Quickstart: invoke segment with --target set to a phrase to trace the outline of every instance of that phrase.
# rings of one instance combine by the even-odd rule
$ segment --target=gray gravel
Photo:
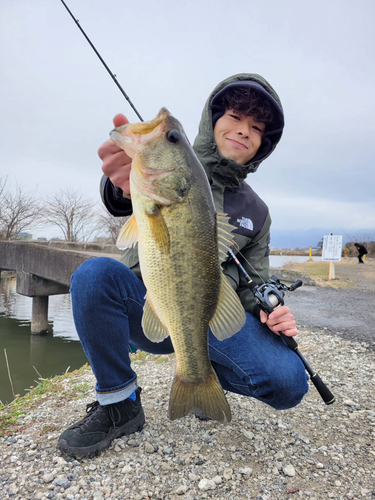
[[[334,334],[339,334],[347,339],[367,342],[371,348],[375,349],[375,293],[371,291],[363,291],[358,288],[348,289],[337,289],[326,287],[305,286],[287,294],[284,303],[290,307],[298,324],[306,327],[314,331],[322,328]]]
[[[167,419],[168,400],[175,360],[173,356],[148,357],[145,361],[135,361],[134,365],[143,388],[142,397],[146,415],[146,426],[142,432],[116,440],[104,454],[89,460],[64,459],[56,450],[56,440],[64,428],[81,417],[86,403],[93,400],[94,377],[89,369],[82,375],[65,381],[61,392],[44,395],[38,406],[20,418],[18,431],[12,436],[0,439],[0,499],[133,499],[215,499],[238,500],[249,499],[266,500],[298,498],[312,500],[325,499],[375,499],[375,449],[374,356],[367,343],[347,340],[322,330],[301,329],[299,344],[308,361],[320,374],[337,398],[335,405],[325,406],[313,387],[299,406],[291,410],[278,412],[254,400],[231,394],[227,395],[234,418],[229,425],[211,421],[203,422],[192,416],[172,422]],[[80,398],[68,399],[64,389],[87,382],[91,389],[84,389]]]

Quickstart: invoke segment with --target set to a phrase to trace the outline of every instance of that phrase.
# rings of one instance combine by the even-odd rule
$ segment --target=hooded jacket
[[[228,78],[217,85],[207,100],[202,115],[197,136],[194,143],[193,148],[204,168],[210,182],[216,210],[227,214],[230,218],[229,222],[237,228],[232,233],[235,243],[234,253],[240,251],[237,257],[255,283],[260,284],[268,279],[269,267],[269,251],[271,218],[267,206],[245,181],[248,174],[256,171],[262,161],[272,153],[281,137],[284,124],[282,107],[278,96],[272,87],[261,76],[254,74],[239,74]],[[266,128],[261,145],[255,157],[247,165],[240,165],[220,155],[214,140],[213,123],[225,112],[220,107],[220,97],[230,86],[249,85],[267,97],[273,107],[275,118],[275,126]],[[236,290],[245,309],[259,317],[259,308],[256,304],[253,294],[247,287],[245,278],[240,274],[237,266],[233,260],[228,258],[222,265],[223,271],[232,287]],[[131,201],[123,198],[120,189],[115,187],[105,175],[101,182],[101,193],[104,204],[113,216],[126,216],[132,213]],[[126,265],[141,279],[137,247],[124,250],[121,261]]]

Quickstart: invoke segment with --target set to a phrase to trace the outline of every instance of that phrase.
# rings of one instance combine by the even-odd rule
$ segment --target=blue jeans
[[[88,260],[77,269],[71,279],[71,290],[73,313],[76,329],[97,381],[96,387],[97,397],[100,404],[111,404],[127,398],[137,387],[137,377],[131,366],[129,354],[129,344],[137,349],[156,354],[169,354],[173,352],[173,346],[169,337],[160,343],[154,343],[147,339],[143,333],[141,323],[146,288],[141,280],[127,267],[114,259],[101,257]],[[255,398],[277,409],[286,409],[297,405],[308,390],[307,377],[304,367],[298,356],[286,346],[280,337],[274,334],[252,314],[246,313],[247,320],[242,330],[227,340],[220,341],[209,331],[209,352],[212,365],[216,372],[224,390]]]

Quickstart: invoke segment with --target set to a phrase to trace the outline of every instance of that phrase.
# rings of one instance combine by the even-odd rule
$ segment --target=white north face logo
[[[242,217],[242,219],[237,219],[237,221],[240,225],[240,226],[245,228],[249,230],[253,230],[253,224],[252,220],[248,218]]]

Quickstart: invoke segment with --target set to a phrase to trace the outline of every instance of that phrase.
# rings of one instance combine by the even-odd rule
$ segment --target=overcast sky
[[[370,0],[318,0],[311,2],[269,0],[265,2],[249,0],[138,1],[116,0],[67,0],[68,5],[145,120],[153,118],[162,106],[166,106],[182,123],[191,142],[195,136],[205,100],[217,83],[228,76],[242,72],[253,72],[263,75],[279,93],[285,111],[286,127],[282,140],[273,155],[261,165],[257,173],[249,175],[248,182],[270,207],[274,228],[287,230],[318,227],[342,227],[346,232],[375,227],[375,92],[374,29],[375,3]],[[96,150],[108,137],[114,115],[122,111],[132,123],[138,119],[59,0],[0,0],[0,104],[1,176],[6,175],[26,189],[36,189],[39,196],[72,186],[100,204],[98,187],[101,176],[101,164]],[[43,231],[38,234],[58,235],[58,231]]]

